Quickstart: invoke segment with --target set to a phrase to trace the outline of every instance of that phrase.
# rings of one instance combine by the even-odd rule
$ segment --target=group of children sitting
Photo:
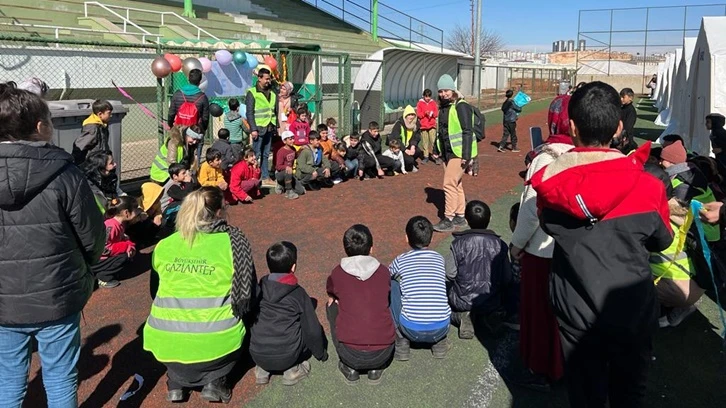
[[[495,233],[487,229],[491,216],[490,208],[482,201],[470,201],[466,208],[466,219],[471,229],[454,234],[450,253],[445,257],[430,249],[433,232],[432,223],[421,215],[410,219],[405,228],[407,243],[411,249],[395,258],[388,267],[371,255],[374,243],[370,228],[359,224],[351,227],[344,233],[343,242],[346,255],[328,276],[326,287],[328,298],[325,308],[330,328],[330,337],[339,357],[338,368],[348,383],[356,383],[363,372],[372,384],[380,384],[384,372],[391,360],[406,361],[411,358],[411,342],[429,347],[433,358],[444,359],[451,347],[448,338],[450,322],[459,327],[460,338],[471,339],[475,334],[474,316],[495,314],[516,315],[517,286],[508,257],[508,247]],[[256,364],[256,384],[268,384],[271,374],[282,374],[283,385],[294,385],[309,374],[311,356],[323,362],[328,359],[326,335],[315,313],[315,305],[296,277],[297,266],[297,248],[291,242],[279,242],[268,248],[266,258],[270,274],[260,280],[258,314],[251,328],[250,353]],[[468,256],[474,247],[479,256]]]

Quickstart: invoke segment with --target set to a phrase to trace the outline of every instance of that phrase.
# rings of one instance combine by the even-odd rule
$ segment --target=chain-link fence
[[[149,167],[164,135],[161,121],[167,121],[169,100],[174,92],[187,82],[182,74],[173,74],[162,81],[157,79],[150,70],[151,62],[157,56],[172,53],[183,59],[187,57],[206,57],[211,59],[217,49],[201,44],[197,47],[174,47],[162,45],[69,40],[7,36],[0,34],[0,81],[22,81],[31,77],[41,78],[51,87],[47,98],[50,102],[83,99],[120,100],[128,112],[122,122],[122,145],[120,178],[126,180],[148,176]],[[337,120],[340,131],[347,132],[350,128],[351,80],[349,55],[284,49],[248,49],[242,51],[255,55],[273,55],[278,63],[276,82],[288,80],[294,84],[294,89],[301,97],[300,102],[308,104],[316,124],[331,117]],[[210,100],[226,109],[229,98],[236,97],[243,103],[248,79],[254,87],[253,74],[244,72],[247,76],[237,84],[223,84],[225,80],[210,73]],[[222,118],[212,118],[207,137],[208,143],[222,126]],[[223,89],[235,88],[240,88],[239,94],[222,93]],[[228,69],[239,69],[233,65]]]
[[[521,90],[527,94],[534,100],[555,97],[558,93],[560,83],[565,82],[573,83],[575,70],[559,69],[531,68],[493,66],[483,66],[481,80],[481,92],[478,98],[474,96],[469,101],[483,110],[498,108],[506,100],[505,92],[510,89],[516,92]]]

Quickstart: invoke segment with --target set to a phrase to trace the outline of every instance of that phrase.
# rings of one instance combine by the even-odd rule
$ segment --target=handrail
[[[105,10],[110,13],[123,20],[123,33],[127,33],[127,25],[130,25],[136,28],[145,34],[151,35],[152,33],[144,29],[127,18],[125,18],[111,9],[105,5],[98,2],[84,2],[84,17],[88,18],[88,6],[93,5],[97,6]]]
[[[385,28],[379,25],[378,29],[390,34],[392,38],[408,42],[412,46],[414,46],[414,40],[420,37],[422,42],[431,44],[439,47],[443,52],[444,44],[444,35],[443,30],[434,27],[419,19],[405,13],[386,4],[378,2],[379,8],[383,7],[399,15],[408,20],[408,26],[379,13],[378,17],[379,21],[384,20],[391,23],[394,27]],[[320,10],[341,19],[346,22],[365,31],[371,31],[372,23],[370,19],[371,10],[369,8],[350,0],[340,0],[340,5],[334,4],[327,0],[302,0],[305,2],[316,7]],[[439,38],[434,38],[421,31],[414,29],[414,21],[434,30],[439,33]],[[367,14],[369,18],[363,18],[358,14],[349,12],[351,7],[357,7]],[[397,29],[402,29],[403,35],[396,33]],[[336,15],[338,11],[341,15]],[[350,21],[352,17],[355,21]]]
[[[33,28],[46,29],[50,29],[54,30],[54,37],[56,40],[60,38],[60,31],[68,31],[89,32],[120,35],[124,34],[131,35],[141,35],[142,43],[146,43],[146,36],[156,37],[157,43],[162,36],[157,34],[146,34],[142,33],[128,32],[105,30],[100,30],[88,28],[72,27],[49,25],[28,24],[13,22],[10,23],[0,23],[0,26],[9,26]]]
[[[164,26],[165,16],[170,16],[175,17],[190,26],[195,28],[197,31],[197,40],[201,40],[202,33],[212,39],[219,41],[220,39],[203,28],[174,12],[164,11],[158,11],[138,8],[104,4],[94,1],[84,3],[84,12],[86,17],[88,17],[88,5],[94,5],[102,8],[120,18],[124,21],[124,29],[125,31],[127,22],[136,27],[139,27],[130,20],[130,11],[159,15],[160,17],[160,25]],[[112,9],[125,10],[126,18],[113,11]]]

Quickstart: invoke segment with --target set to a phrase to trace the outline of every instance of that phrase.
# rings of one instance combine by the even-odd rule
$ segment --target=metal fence
[[[505,92],[510,89],[516,92],[521,90],[527,94],[534,100],[555,97],[558,93],[560,82],[566,81],[570,83],[574,82],[574,70],[562,69],[527,68],[495,66],[482,66],[481,93],[469,99],[471,103],[483,110],[498,108],[506,99]]]
[[[165,134],[159,120],[166,120],[170,97],[179,84],[174,82],[173,76],[159,81],[150,71],[151,62],[156,56],[173,53],[181,57],[212,57],[217,49],[200,47],[176,47],[153,44],[135,44],[108,42],[52,39],[48,38],[7,36],[0,33],[0,81],[21,81],[31,77],[40,77],[51,87],[47,100],[95,99],[120,100],[129,111],[122,123],[121,180],[127,180],[147,176],[150,164]],[[347,54],[315,52],[278,48],[274,49],[243,49],[247,53],[274,56],[278,62],[279,80],[290,80],[295,86],[295,91],[301,95],[301,102],[308,104],[317,124],[331,117],[337,120],[340,131],[347,132],[350,128],[351,88],[350,61]],[[210,142],[221,126],[222,118],[212,118],[206,141]],[[209,98],[225,107],[230,96],[244,99],[244,95],[227,95]],[[129,99],[113,86],[113,82],[135,100]]]

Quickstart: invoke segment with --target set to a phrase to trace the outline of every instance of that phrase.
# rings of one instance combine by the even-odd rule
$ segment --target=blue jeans
[[[398,331],[405,337],[411,341],[417,343],[429,343],[434,344],[439,342],[447,336],[449,329],[449,324],[440,329],[425,331],[417,331],[406,328],[404,325],[400,324],[402,309],[402,294],[399,281],[391,280],[391,285],[390,306],[394,322]]]
[[[49,408],[77,408],[77,363],[79,359],[81,342],[80,331],[80,312],[59,320],[39,324],[0,326],[0,408],[20,408],[26,393],[32,351],[31,340],[34,336],[38,343],[38,352],[41,363],[43,381]]]
[[[349,159],[345,159],[345,165],[348,170],[348,172],[344,175],[349,178],[357,176],[359,165],[358,159],[354,159],[350,160]]]
[[[274,133],[270,131],[263,133],[260,132],[256,140],[253,141],[253,148],[261,169],[261,180],[269,180],[269,157],[271,149],[271,140]]]

